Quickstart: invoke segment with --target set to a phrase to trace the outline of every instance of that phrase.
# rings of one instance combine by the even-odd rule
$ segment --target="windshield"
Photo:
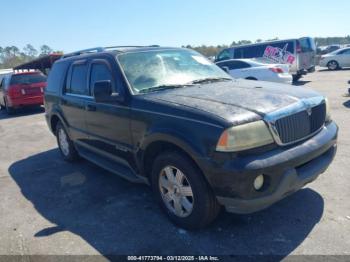
[[[128,80],[132,87],[139,92],[159,86],[176,86],[189,84],[198,80],[219,78],[230,78],[230,76],[217,66],[195,51],[184,49],[172,49],[170,50],[154,50],[143,52],[138,52],[119,54],[117,57]]]

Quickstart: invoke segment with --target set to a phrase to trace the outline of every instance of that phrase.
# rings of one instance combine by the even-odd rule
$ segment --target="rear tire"
[[[191,230],[201,228],[210,224],[217,216],[220,210],[220,206],[210,187],[200,171],[188,157],[180,153],[174,151],[171,151],[160,154],[155,160],[153,166],[151,179],[152,187],[155,196],[161,207],[173,223],[183,228]]]
[[[337,61],[333,60],[331,62],[330,60],[327,64],[328,69],[334,71],[334,70],[338,70],[340,67],[339,68],[339,63]]]
[[[295,82],[299,81],[302,77],[302,75],[300,74],[295,75],[291,76],[293,77],[293,82]]]
[[[7,100],[4,100],[6,113],[9,115],[15,114],[14,113],[15,111],[13,107],[8,106],[7,102],[5,101]]]
[[[69,162],[73,162],[77,160],[79,157],[78,153],[75,148],[73,143],[69,137],[64,127],[61,122],[58,122],[56,128],[56,135],[58,146],[62,155],[64,160]]]

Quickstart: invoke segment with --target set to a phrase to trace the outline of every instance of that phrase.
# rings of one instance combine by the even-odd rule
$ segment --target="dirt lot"
[[[3,111],[0,114],[0,254],[136,254],[140,255],[153,254],[210,254],[214,255],[233,254],[237,255],[278,254],[284,256],[292,254],[327,254],[350,255],[350,173],[350,98],[344,96],[350,76],[350,70],[333,72],[319,71],[303,78],[299,85],[309,88],[313,88],[328,96],[331,102],[332,116],[340,128],[338,153],[331,167],[319,179],[302,190],[266,210],[250,215],[234,215],[223,212],[217,221],[210,228],[197,232],[188,232],[173,226],[154,203],[151,192],[147,186],[131,184],[86,161],[70,164],[61,160],[54,137],[47,128],[42,110],[22,112],[12,117],[7,117]]]

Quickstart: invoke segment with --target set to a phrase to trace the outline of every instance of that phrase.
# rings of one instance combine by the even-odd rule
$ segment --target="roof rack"
[[[96,48],[91,48],[77,51],[63,55],[62,58],[73,57],[71,56],[76,56],[86,53],[103,52],[105,49],[102,47],[94,47]]]
[[[87,53],[95,53],[102,52],[108,50],[122,48],[134,48],[151,47],[159,47],[159,45],[151,45],[147,46],[116,46],[102,47],[98,47],[81,50],[66,54],[61,57],[64,58],[81,55]]]

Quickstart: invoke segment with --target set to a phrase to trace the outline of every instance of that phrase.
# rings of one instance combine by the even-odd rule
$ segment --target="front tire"
[[[75,148],[73,143],[70,139],[64,127],[61,122],[58,122],[56,128],[56,135],[58,146],[62,155],[64,160],[71,162],[76,161],[79,157],[78,153]]]
[[[332,70],[336,70],[340,68],[339,65],[339,63],[337,61],[333,60],[331,61],[329,61],[327,65],[328,69],[334,71]]]
[[[217,201],[214,195],[199,169],[190,159],[181,153],[169,151],[158,156],[154,162],[152,172],[152,188],[156,198],[162,208],[173,223],[183,228],[192,230],[204,227],[211,223],[217,216],[220,210],[220,206]]]

